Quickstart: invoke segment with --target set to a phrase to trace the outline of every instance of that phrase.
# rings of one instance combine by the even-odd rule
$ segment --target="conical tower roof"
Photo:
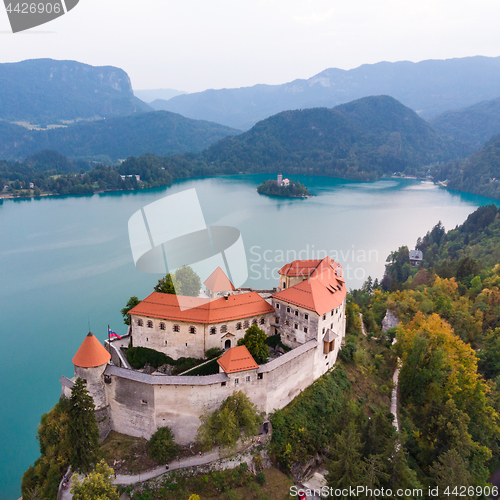
[[[74,365],[80,367],[87,368],[100,366],[110,361],[111,357],[110,354],[90,331],[82,343],[72,360]]]

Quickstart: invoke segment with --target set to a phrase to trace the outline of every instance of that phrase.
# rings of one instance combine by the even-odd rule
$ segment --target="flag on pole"
[[[118,334],[113,331],[108,327],[108,338],[117,337],[115,338],[122,339],[122,337],[118,335]]]

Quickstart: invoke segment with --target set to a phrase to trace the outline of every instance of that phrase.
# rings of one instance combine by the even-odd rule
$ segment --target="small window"
[[[304,315],[305,320],[308,320],[308,316],[309,317],[307,313]]]
[[[161,322],[160,325],[160,330],[165,330],[166,328],[166,326],[164,322]]]
[[[180,330],[180,326],[178,325],[173,325],[173,331],[175,332],[179,332]]]
[[[333,329],[333,323],[331,323],[330,328],[331,329]]]
[[[239,378],[235,378],[235,385],[239,384]]]
[[[223,387],[226,386],[226,382],[221,382],[221,386]]]
[[[252,325],[257,325],[257,319],[254,318],[252,321]]]
[[[246,382],[250,382],[250,376],[246,376]]]
[[[189,333],[194,334],[196,333],[196,328],[194,326],[190,326],[189,329]]]
[[[216,327],[211,327],[210,332],[211,335],[215,335],[217,331]]]
[[[153,321],[149,320],[148,319],[147,326],[149,328],[153,328]]]
[[[332,309],[331,314],[332,317],[334,313],[334,312]]]
[[[147,337],[146,339],[147,343],[149,339]]]
[[[298,325],[296,322],[294,325],[294,329],[298,329]]]
[[[287,313],[290,313],[290,307],[287,307]]]
[[[167,340],[165,340],[165,345],[167,345]]]
[[[240,322],[239,321],[236,325],[236,330],[241,330],[242,328],[242,323]]]
[[[324,314],[322,319],[325,320],[326,318],[326,313],[325,316]]]
[[[143,326],[143,321],[142,319],[138,319],[137,321],[137,325],[139,326]]]
[[[276,303],[276,309],[279,309],[280,308],[280,304],[278,303]]]
[[[304,327],[304,333],[307,333],[308,332],[308,328],[306,327]]]
[[[325,331],[325,327],[323,327],[322,332],[324,335]]]
[[[279,317],[275,317],[275,323],[278,324],[279,324],[280,317],[279,319]]]
[[[258,379],[261,380],[263,379],[263,373],[258,373]]]
[[[297,310],[295,312],[295,316],[298,316],[299,314]]]
[[[263,325],[265,324],[265,319],[263,316],[260,320],[260,324]]]
[[[249,322],[250,321],[246,320],[244,322],[244,327],[245,329],[249,327]]]
[[[146,405],[147,405],[147,400],[141,400],[141,404]]]
[[[290,325],[289,320],[285,320],[285,325],[288,326]]]
[[[220,332],[222,333],[226,333],[227,331],[227,325],[222,325],[220,328]]]

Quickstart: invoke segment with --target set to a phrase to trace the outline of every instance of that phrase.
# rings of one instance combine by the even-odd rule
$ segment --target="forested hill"
[[[434,173],[435,180],[448,180],[447,187],[452,189],[477,194],[496,199],[500,199],[500,134],[490,139],[485,145],[466,159],[467,160],[454,161],[438,167]]]
[[[0,159],[17,160],[45,149],[52,149],[70,157],[81,157],[90,158],[108,156],[110,160],[124,159],[130,156],[139,156],[151,152],[162,156],[190,152],[199,152],[226,136],[240,132],[218,124],[185,118],[177,114],[163,111],[159,111],[75,124],[68,127],[45,130],[27,130],[26,128],[0,121]]]
[[[314,174],[368,180],[374,180],[385,174],[396,172],[414,174],[418,167],[437,161],[443,161],[460,155],[460,148],[452,141],[441,138],[429,125],[414,112],[389,96],[374,96],[364,98],[330,109],[320,108],[283,112],[260,122],[249,131],[235,137],[228,137],[211,146],[202,155],[207,162],[231,169],[235,172],[273,172],[281,169],[288,174]]]
[[[48,59],[35,59],[14,63],[0,63],[0,119],[11,121],[25,121],[36,124],[45,123],[54,123],[60,120],[72,120],[80,118],[108,117],[126,115],[137,112],[150,111],[151,108],[133,95],[130,79],[126,72],[119,68],[110,66],[96,67],[74,61],[63,61]]]
[[[491,137],[500,133],[500,97],[492,100],[483,101],[464,109],[446,112],[428,121],[434,129],[443,136],[460,141],[467,147],[467,154],[471,153],[485,144]]]

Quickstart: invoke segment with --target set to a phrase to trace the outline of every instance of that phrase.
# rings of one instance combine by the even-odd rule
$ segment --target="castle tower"
[[[104,383],[104,372],[111,358],[110,354],[106,350],[93,334],[89,332],[82,343],[72,360],[75,368],[75,377],[83,379],[86,383],[86,387],[89,393],[93,398],[96,411],[96,417],[99,429],[101,440],[109,433],[109,422],[108,407]]]

